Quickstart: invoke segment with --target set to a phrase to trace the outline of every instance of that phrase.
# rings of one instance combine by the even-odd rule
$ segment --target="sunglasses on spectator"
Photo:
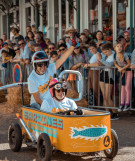
[[[20,43],[22,44],[18,44],[19,46],[24,45],[24,43]]]
[[[45,53],[49,53],[49,51],[45,51]]]
[[[54,48],[49,48],[49,50],[54,50],[56,48],[52,47]]]
[[[61,48],[63,49],[59,49],[60,52],[65,50],[65,48]]]
[[[37,63],[38,68],[39,67],[48,66],[49,62],[48,61],[41,63]]]
[[[18,48],[13,51],[16,51],[21,50]]]

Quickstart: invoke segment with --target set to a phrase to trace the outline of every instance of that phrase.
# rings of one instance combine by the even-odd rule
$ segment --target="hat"
[[[2,44],[2,48],[5,44],[9,45],[8,44],[7,42],[3,42]]]
[[[118,42],[122,40],[120,39],[125,39],[124,36],[120,35],[121,36],[118,36],[116,40]]]
[[[104,44],[106,44],[105,40],[104,42],[103,40],[99,45],[99,47],[103,45]]]
[[[127,33],[125,32],[130,33],[130,30],[125,30],[124,33]]]
[[[68,28],[67,29],[65,32],[65,34],[68,34],[70,31],[75,32],[77,30],[72,26],[71,26]]]

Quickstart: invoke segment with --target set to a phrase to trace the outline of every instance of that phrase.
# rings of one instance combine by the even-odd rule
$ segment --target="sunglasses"
[[[60,52],[65,50],[65,48],[61,49],[59,49]]]
[[[21,49],[18,49],[20,48],[16,49],[13,51],[17,51]]]
[[[49,53],[49,51],[44,52],[47,53]]]
[[[39,67],[48,66],[49,62],[48,61],[41,63],[37,63],[38,68]]]
[[[54,50],[56,48],[52,47],[54,48],[49,48],[49,50]]]
[[[18,44],[19,46],[24,45],[24,43],[20,43],[22,44]]]

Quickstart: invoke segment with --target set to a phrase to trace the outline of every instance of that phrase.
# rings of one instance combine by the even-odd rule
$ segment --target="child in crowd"
[[[100,66],[105,66],[104,70],[101,70],[100,73],[100,86],[101,90],[104,100],[104,105],[107,107],[113,107],[114,105],[111,95],[114,83],[114,74],[113,69],[110,69],[110,67],[113,67],[114,63],[114,53],[111,49],[111,44],[106,44],[102,47],[102,51],[105,56],[98,55],[97,58],[98,62]],[[114,120],[118,119],[118,115],[116,110],[113,109],[112,112],[111,119]]]
[[[7,63],[10,61],[11,57],[12,56],[9,56],[7,51],[4,49],[3,49],[1,53],[2,57],[2,67],[7,68]]]
[[[56,61],[57,59],[58,61],[58,55],[57,51],[52,51],[50,54],[50,59],[49,63],[55,63]]]
[[[55,63],[59,58],[57,51],[52,51],[50,54],[50,58],[49,63],[52,64],[50,63]],[[57,70],[56,72],[57,76],[64,70],[64,66],[62,64]]]
[[[123,111],[121,110],[127,111],[129,109],[130,105],[130,94],[131,90],[130,92],[131,80],[131,70],[129,69],[130,65],[130,61],[128,56],[126,52],[125,54],[123,51],[122,44],[118,43],[117,43],[114,48],[116,53],[116,56],[114,56],[114,64],[115,66],[121,74],[122,87],[121,88],[121,102],[119,111]],[[125,100],[125,96],[126,94],[126,102]],[[126,89],[126,93],[125,94],[125,89]]]

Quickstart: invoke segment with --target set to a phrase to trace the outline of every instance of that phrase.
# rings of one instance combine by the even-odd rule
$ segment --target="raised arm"
[[[56,70],[61,66],[72,53],[74,49],[74,46],[71,46],[61,57],[57,60],[55,64],[56,66]]]

